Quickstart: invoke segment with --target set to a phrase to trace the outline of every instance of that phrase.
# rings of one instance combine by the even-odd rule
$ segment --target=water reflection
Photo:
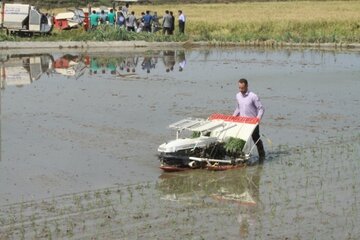
[[[54,72],[65,76],[75,76],[76,79],[82,76],[83,75],[88,64],[88,61],[81,56],[77,55],[66,54],[61,57],[54,60],[53,67]],[[48,70],[51,70],[51,66],[50,69]]]
[[[183,51],[179,51],[178,55],[179,69],[180,72],[184,70],[183,69],[185,68],[186,63],[185,52]]]
[[[245,205],[256,205],[259,201],[259,184],[262,167],[261,165],[246,169],[231,170],[222,172],[196,171],[188,171],[184,173],[173,174],[163,173],[160,177],[159,185],[158,186],[163,195],[162,199],[167,200],[181,201],[182,200],[192,200],[209,198],[221,202],[233,202]]]
[[[19,54],[13,55],[9,54],[0,55],[0,70],[1,88],[5,88],[5,86],[20,86],[29,84],[38,79],[44,74],[50,75],[59,74],[68,77],[81,78],[86,72],[90,75],[108,74],[113,76],[126,77],[142,73],[148,74],[157,68],[161,71],[168,72],[174,71],[176,64],[178,64],[180,72],[184,70],[186,63],[184,50],[165,50],[161,51],[154,51],[141,53],[115,54],[106,55],[93,53],[65,54],[61,55],[55,54],[30,54],[32,55]]]
[[[158,181],[157,188],[160,192],[161,200],[166,201],[175,201],[184,203],[209,202],[215,202],[222,205],[227,204],[235,204],[239,206],[238,215],[237,219],[239,224],[240,235],[247,236],[250,228],[255,227],[256,219],[256,214],[260,205],[260,196],[259,191],[260,187],[260,183],[263,167],[261,164],[246,168],[219,172],[200,171],[196,170],[177,173],[163,173]]]
[[[164,55],[163,59],[166,70],[166,72],[173,71],[175,63],[175,51],[169,50],[168,51],[164,51]]]
[[[145,55],[143,58],[143,60],[141,64],[142,70],[144,70],[148,73],[150,73],[151,69],[155,69],[157,63],[158,63],[157,59],[158,61],[157,57],[155,57],[151,55]]]
[[[8,54],[0,51],[0,65],[1,89],[8,85],[13,85],[20,86],[31,83],[44,73],[48,75],[60,75],[72,78],[79,79],[85,75],[91,78],[101,75],[117,76],[123,78],[131,77],[136,75],[177,73],[180,74],[186,70],[191,71],[196,74],[200,74],[208,71],[207,67],[212,70],[215,66],[219,69],[211,75],[215,78],[220,78],[224,75],[220,73],[225,71],[227,75],[239,77],[239,67],[250,71],[255,68],[270,69],[272,73],[284,68],[291,74],[304,71],[304,69],[313,70],[318,70],[320,66],[336,68],[356,68],[358,63],[356,54],[338,53],[327,51],[316,51],[308,50],[300,51],[286,50],[286,49],[278,51],[269,49],[203,49],[197,50],[169,49],[167,50],[155,50],[140,52],[109,52],[105,53],[69,52],[72,54],[51,53],[53,54]],[[200,67],[204,70],[197,73],[193,71]],[[207,62],[206,66],[202,63]]]
[[[22,86],[28,84],[30,84],[34,81],[39,79],[43,73],[49,74],[51,69],[53,65],[53,59],[52,55],[48,54],[35,55],[6,55],[0,56],[0,77],[1,89],[5,88],[5,85],[10,86]]]

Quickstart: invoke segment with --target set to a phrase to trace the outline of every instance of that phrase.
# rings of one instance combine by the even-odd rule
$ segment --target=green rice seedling
[[[82,200],[80,195],[74,195],[73,198],[74,204],[76,207],[81,209],[83,207],[81,201]]]
[[[201,132],[194,131],[193,133],[192,131],[191,138],[199,138],[201,134]]]
[[[91,197],[89,192],[88,192],[84,193],[84,194],[83,198],[87,200],[90,200]]]
[[[245,141],[241,139],[237,138],[230,137],[224,144],[224,147],[228,155],[234,157],[238,157],[242,155],[243,155],[243,151],[242,151],[245,145]]]
[[[108,207],[112,205],[112,200],[108,198],[106,198],[104,202],[104,206]]]
[[[55,224],[55,229],[54,229],[56,236],[59,236],[61,232],[61,230],[59,226],[59,224],[55,219],[54,226]]]
[[[41,230],[40,235],[43,239],[44,238],[51,240],[52,239],[52,235],[51,230],[47,225],[47,221],[45,219],[44,224],[44,225]]]
[[[86,220],[84,219],[82,219],[82,223],[83,227],[82,228],[82,232],[85,232],[86,230]]]
[[[129,201],[132,202],[133,198],[133,193],[131,187],[132,186],[128,186],[127,188],[129,196]]]
[[[110,189],[106,189],[104,192],[105,195],[107,196],[111,195],[111,190]]]
[[[34,229],[36,233],[36,224],[35,220],[36,220],[35,214],[32,214],[30,217],[31,225],[33,229],[33,231]]]
[[[95,198],[99,199],[100,197],[101,199],[101,192],[100,191],[96,191],[94,194]]]
[[[66,222],[67,227],[66,228],[66,235],[69,239],[70,238],[74,236],[74,232],[75,224],[72,220],[73,219],[67,219]]]
[[[23,221],[20,227],[20,235],[21,239],[25,239],[25,231],[26,233],[25,228]]]
[[[117,189],[117,191],[116,191],[118,194],[119,198],[119,202],[122,203],[122,193],[121,189]]]

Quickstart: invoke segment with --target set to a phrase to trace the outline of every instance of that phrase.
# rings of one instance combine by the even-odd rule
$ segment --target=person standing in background
[[[146,13],[143,18],[144,22],[144,31],[146,32],[150,32],[152,31],[151,28],[152,30],[151,26],[153,18],[150,14],[150,11],[148,10],[147,9]]]
[[[110,26],[114,26],[116,18],[115,13],[114,14],[113,9],[110,9],[110,11],[107,16],[108,20]]]
[[[136,22],[137,21],[135,16],[135,12],[133,10],[130,15],[128,17],[126,22],[127,28],[128,31],[132,31],[135,32],[135,28]]]
[[[183,10],[178,10],[179,16],[178,20],[179,26],[179,32],[184,34],[185,28],[185,16],[182,11]]]
[[[172,17],[170,15],[168,9],[167,11],[166,9],[165,14],[163,17],[163,24],[162,22],[163,30],[163,34],[169,35],[170,34],[171,34],[172,21]]]
[[[97,28],[99,20],[99,17],[95,10],[93,10],[91,15],[90,16],[90,21],[91,29],[93,30]]]
[[[101,10],[100,17],[99,15],[100,20],[100,24],[104,25],[107,24],[107,15],[104,10]]]
[[[117,20],[117,24],[120,29],[121,29],[125,28],[125,24],[126,24],[125,18],[122,12],[120,12],[120,14]]]
[[[172,20],[170,32],[170,36],[171,35],[174,33],[175,27],[175,19],[174,15],[172,11],[170,11],[170,15]]]
[[[152,16],[152,32],[154,33],[158,31],[160,29],[159,16],[158,17],[156,10]]]
[[[128,16],[129,7],[129,3],[126,3],[125,6],[122,6],[121,11],[122,12],[124,17],[127,18]]]

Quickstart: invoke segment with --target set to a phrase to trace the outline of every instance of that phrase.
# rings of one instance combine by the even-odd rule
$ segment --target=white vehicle
[[[252,149],[249,145],[253,131],[258,125],[258,118],[238,117],[229,115],[219,114],[213,114],[207,119],[189,118],[173,123],[169,127],[177,130],[176,139],[161,144],[158,148],[159,157],[161,164],[160,168],[166,171],[177,171],[190,168],[206,168],[216,170],[224,170],[230,168],[237,167],[245,165],[250,156]],[[186,130],[193,133],[191,137],[179,137],[185,129]]]
[[[52,21],[52,17],[49,17],[37,10],[35,7],[28,4],[24,4],[8,3],[0,2],[0,27],[6,29],[8,34],[15,34],[32,36],[34,34],[46,34],[51,32],[53,26]]]
[[[22,86],[30,84],[39,79],[43,74],[48,73],[52,71],[54,61],[52,55],[46,54],[31,55],[23,54],[7,55],[9,54],[1,55],[0,53],[0,88],[4,89],[9,86]]]

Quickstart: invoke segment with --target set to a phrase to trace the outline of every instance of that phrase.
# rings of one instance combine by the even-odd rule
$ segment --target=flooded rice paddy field
[[[214,49],[176,49],[118,52],[63,52],[23,54],[5,51],[0,51],[1,107],[0,212],[0,239],[55,239],[62,238],[87,239],[360,239],[360,120],[360,52],[274,49]],[[263,165],[255,164],[246,168],[219,172],[196,170],[177,173],[162,173],[156,154],[158,145],[176,136],[166,127],[171,123],[186,117],[206,117],[214,112],[233,114],[238,78],[248,78],[250,89],[259,95],[266,110],[261,126],[268,158]],[[253,161],[257,162],[255,150]]]

